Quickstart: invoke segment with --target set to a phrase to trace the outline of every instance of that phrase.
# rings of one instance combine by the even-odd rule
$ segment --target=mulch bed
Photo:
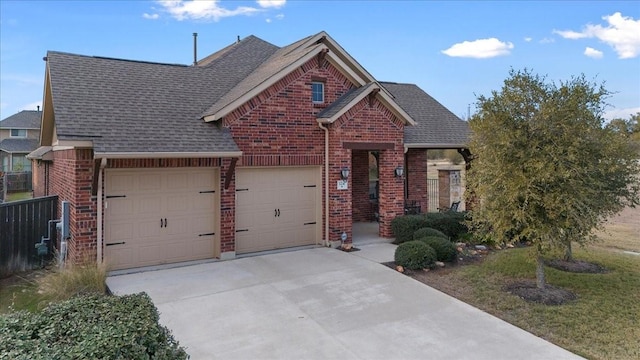
[[[507,285],[504,289],[509,292],[527,301],[548,305],[561,305],[576,300],[577,296],[573,293],[567,290],[547,284],[544,289],[537,288],[536,281],[519,281]]]
[[[345,252],[351,252],[360,251],[360,249],[355,247],[345,248],[341,246],[340,246],[335,249]]]
[[[584,261],[577,260],[573,260],[569,261],[560,259],[554,259],[544,262],[547,266],[563,271],[575,273],[589,273],[598,274],[607,273],[608,269],[605,268],[598,264]]]

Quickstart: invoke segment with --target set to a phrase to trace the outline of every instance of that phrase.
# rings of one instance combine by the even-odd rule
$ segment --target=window
[[[15,137],[26,138],[27,136],[27,130],[25,129],[11,129],[11,133],[10,135],[11,137]]]
[[[12,157],[12,171],[17,172],[31,172],[32,170],[31,166],[31,162],[24,154],[16,155],[14,154]]]
[[[312,102],[315,103],[324,103],[324,83],[320,82],[312,82]]]

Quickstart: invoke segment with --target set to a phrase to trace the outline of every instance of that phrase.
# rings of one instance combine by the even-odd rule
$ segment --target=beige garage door
[[[105,189],[105,260],[111,270],[210,258],[214,257],[217,241],[217,231],[218,215],[215,209],[219,208],[218,194],[219,174],[218,169],[204,168],[178,168],[174,169],[107,169]]]
[[[274,168],[240,168],[236,170],[236,253],[245,253],[305,245],[312,245],[319,242],[321,235],[321,167],[278,167]]]

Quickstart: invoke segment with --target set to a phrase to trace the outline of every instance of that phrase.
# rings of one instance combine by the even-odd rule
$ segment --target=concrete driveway
[[[169,327],[193,359],[420,359],[437,358],[460,359],[580,359],[576,355],[362,256],[326,248],[314,248],[182,267],[108,277],[107,284],[115,294],[127,294],[145,291],[150,295],[161,314],[161,323]]]

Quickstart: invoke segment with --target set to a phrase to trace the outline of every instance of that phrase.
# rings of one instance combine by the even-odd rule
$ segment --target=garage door
[[[315,244],[319,242],[321,235],[321,167],[277,167],[275,168],[241,168],[236,170],[236,252],[240,254],[282,248]]]
[[[218,219],[217,213],[219,174],[218,169],[204,168],[178,168],[174,169],[107,169],[105,188],[105,259],[110,269],[121,269],[210,258],[214,257],[217,241],[216,231]]]

